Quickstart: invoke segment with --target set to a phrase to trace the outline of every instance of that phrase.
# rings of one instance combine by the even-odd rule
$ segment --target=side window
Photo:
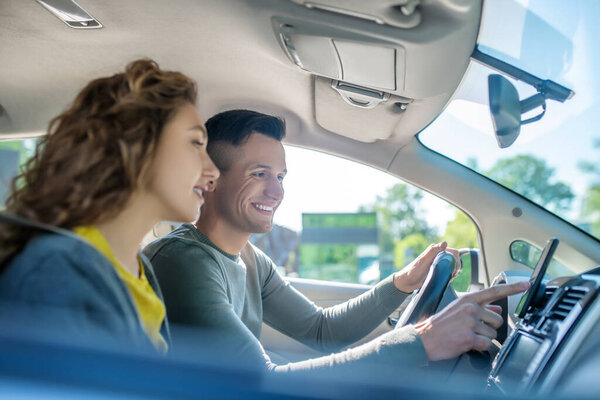
[[[454,248],[478,248],[475,227],[471,220],[457,209],[444,201],[377,169],[333,156],[309,150],[286,146],[287,175],[284,181],[285,198],[275,214],[273,230],[267,234],[253,235],[251,241],[267,253],[287,276],[350,283],[374,284],[409,264],[430,244],[445,240]],[[470,265],[464,265],[462,274],[453,281],[456,291],[466,291],[470,280]]]
[[[537,247],[532,245],[527,242],[521,240],[517,240],[510,244],[510,253],[513,260],[525,265],[532,269],[534,269],[541,254],[542,250]],[[553,258],[548,266],[547,275],[554,277],[572,275],[576,272],[569,269],[557,260]]]
[[[29,159],[34,153],[37,140],[35,139],[23,139],[25,140],[5,141],[0,141],[0,210],[4,209],[6,199],[10,192],[11,181],[18,172],[21,165]]]

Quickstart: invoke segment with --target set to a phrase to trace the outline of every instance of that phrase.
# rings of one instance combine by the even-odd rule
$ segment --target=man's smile
[[[264,204],[258,203],[251,203],[254,207],[256,209],[260,212],[264,214],[271,215],[274,211],[275,206],[269,206]]]

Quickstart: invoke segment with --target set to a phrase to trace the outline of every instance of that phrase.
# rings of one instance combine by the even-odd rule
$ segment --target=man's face
[[[244,144],[232,148],[230,168],[223,172],[217,182],[213,198],[219,215],[225,223],[238,232],[246,234],[267,232],[271,230],[274,213],[283,199],[283,180],[287,172],[283,145],[275,139],[258,133],[252,133]]]

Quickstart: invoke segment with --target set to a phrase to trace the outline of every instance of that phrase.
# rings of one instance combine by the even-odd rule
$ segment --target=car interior
[[[203,120],[222,110],[243,108],[283,117],[286,122],[285,145],[314,150],[351,160],[391,175],[449,203],[466,214],[476,228],[478,246],[461,252],[471,263],[468,291],[530,279],[533,286],[523,297],[516,294],[503,303],[504,325],[492,351],[485,355],[485,368],[473,367],[474,354],[466,354],[447,368],[447,383],[470,374],[477,387],[469,396],[593,396],[599,387],[594,373],[600,364],[600,298],[600,246],[599,237],[444,153],[450,142],[467,149],[477,144],[460,141],[461,135],[449,128],[438,148],[427,144],[427,129],[435,129],[441,114],[452,111],[451,103],[470,87],[469,73],[480,73],[483,63],[493,73],[517,79],[519,91],[526,86],[548,118],[560,107],[567,107],[581,95],[578,88],[551,75],[551,68],[528,73],[551,85],[532,87],[520,73],[494,62],[496,55],[481,45],[489,14],[500,8],[511,8],[501,0],[184,0],[106,0],[99,2],[88,0],[2,0],[0,10],[0,143],[44,136],[49,121],[62,111],[89,80],[121,70],[130,61],[143,57],[155,59],[162,68],[181,71],[195,79],[198,85],[198,109]],[[370,285],[286,277],[292,285],[321,307],[339,304],[368,290]],[[261,342],[276,364],[302,360],[322,354],[264,325]],[[408,301],[356,346],[392,329],[411,306]],[[512,250],[516,242],[524,242],[537,250],[532,266],[515,259]],[[19,372],[0,360],[5,381],[14,374],[34,382],[25,358]],[[440,309],[461,294],[449,288],[435,293]],[[571,273],[560,276],[544,275],[552,258]],[[517,93],[517,118],[513,141],[521,128],[521,141],[527,134]],[[496,119],[497,138],[488,137],[494,146],[504,140],[503,121]],[[568,90],[560,105],[550,93],[556,88]],[[521,8],[539,1],[506,1]],[[500,96],[509,96],[505,84],[498,81]],[[488,105],[488,89],[477,94]],[[155,229],[152,239],[171,229]],[[432,283],[448,288],[448,278],[441,283],[432,278]],[[495,115],[506,111],[501,99]],[[567,143],[562,157],[572,157]],[[171,394],[166,388],[158,397]],[[59,357],[49,350],[48,357]]]

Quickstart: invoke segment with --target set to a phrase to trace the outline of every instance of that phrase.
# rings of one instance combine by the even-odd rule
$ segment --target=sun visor
[[[304,34],[291,26],[284,26],[281,30],[282,39],[289,56],[297,66],[314,74],[362,86],[382,89],[394,92],[398,86],[402,87],[404,78],[404,62],[405,50],[399,46],[389,46],[336,39],[329,37]]]
[[[273,31],[281,47],[293,64],[314,76],[314,107],[316,123],[327,131],[359,141],[368,142],[393,139],[400,143],[407,141],[438,116],[460,83],[468,66],[477,37],[482,5],[480,0],[413,1],[409,0],[321,0],[315,1],[291,0],[302,7],[294,6],[271,17]]]
[[[314,82],[315,102],[315,115],[317,123],[322,127],[332,132],[363,142],[373,142],[377,140],[387,139],[394,134],[396,126],[403,121],[403,117],[408,106],[412,100],[387,94],[381,101],[377,103],[377,107],[354,107],[342,99],[330,79],[316,77]],[[364,129],[364,120],[370,121],[370,129]],[[355,101],[364,101],[359,96]]]

